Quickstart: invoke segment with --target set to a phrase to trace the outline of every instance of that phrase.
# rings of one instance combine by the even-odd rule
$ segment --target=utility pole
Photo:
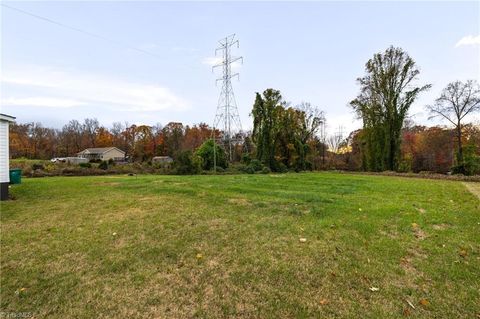
[[[218,67],[222,67],[222,77],[216,79],[216,83],[221,80],[222,85],[213,126],[214,132],[217,127],[223,130],[221,134],[221,139],[227,151],[230,162],[233,160],[233,149],[237,142],[236,134],[242,131],[240,119],[231,81],[231,79],[235,77],[239,78],[239,73],[232,73],[232,64],[237,61],[241,61],[243,64],[243,57],[235,57],[231,55],[231,48],[234,46],[239,47],[239,41],[236,39],[235,34],[233,34],[224,38],[219,41],[219,46],[215,51],[215,56],[219,52],[221,52],[221,61],[212,67],[212,71]]]

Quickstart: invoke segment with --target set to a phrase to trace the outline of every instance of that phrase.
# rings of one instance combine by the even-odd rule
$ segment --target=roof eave
[[[0,113],[0,120],[11,122],[14,122],[16,118],[16,117],[11,116],[6,114]]]

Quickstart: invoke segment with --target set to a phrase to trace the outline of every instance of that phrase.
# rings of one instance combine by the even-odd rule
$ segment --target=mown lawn
[[[1,203],[1,312],[30,312],[37,318],[216,318],[221,317],[262,318],[396,318],[407,316],[414,318],[477,318],[480,314],[480,201],[460,182],[328,173],[304,174],[213,176],[124,176],[24,179],[22,185],[11,187],[15,200]]]

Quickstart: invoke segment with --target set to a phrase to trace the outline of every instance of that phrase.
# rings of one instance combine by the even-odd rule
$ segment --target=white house
[[[9,123],[15,121],[15,117],[0,113],[0,189],[0,200],[8,200],[9,181],[10,183],[9,172]]]
[[[102,160],[107,161],[111,159],[115,161],[125,161],[125,152],[115,147],[106,147],[104,148],[88,148],[78,153],[77,152],[77,156],[82,158],[86,158],[90,160]]]

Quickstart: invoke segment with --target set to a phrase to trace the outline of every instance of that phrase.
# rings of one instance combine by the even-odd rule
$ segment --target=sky
[[[1,27],[0,92],[1,112],[16,116],[18,122],[40,122],[46,126],[60,128],[71,119],[96,118],[108,128],[115,121],[152,125],[174,121],[190,125],[204,122],[212,125],[221,88],[214,81],[221,74],[212,71],[215,50],[221,38],[234,33],[239,40],[240,47],[233,50],[233,54],[244,58],[244,65],[235,65],[234,70],[240,74],[239,80],[233,79],[233,85],[243,129],[252,129],[252,119],[249,115],[257,92],[270,88],[281,90],[284,99],[294,105],[307,101],[325,112],[329,132],[343,131],[348,132],[361,126],[348,104],[360,91],[355,79],[364,75],[364,65],[375,53],[384,51],[391,45],[403,48],[416,62],[421,71],[417,84],[433,84],[432,89],[421,96],[411,108],[410,115],[417,124],[430,125],[446,123],[428,120],[425,105],[432,103],[448,83],[457,80],[480,79],[480,2],[414,2],[373,1],[369,2],[237,2],[85,1],[81,2],[65,1],[44,2],[2,1],[1,3],[27,12],[40,18],[0,5]],[[469,120],[478,121],[478,116]]]

